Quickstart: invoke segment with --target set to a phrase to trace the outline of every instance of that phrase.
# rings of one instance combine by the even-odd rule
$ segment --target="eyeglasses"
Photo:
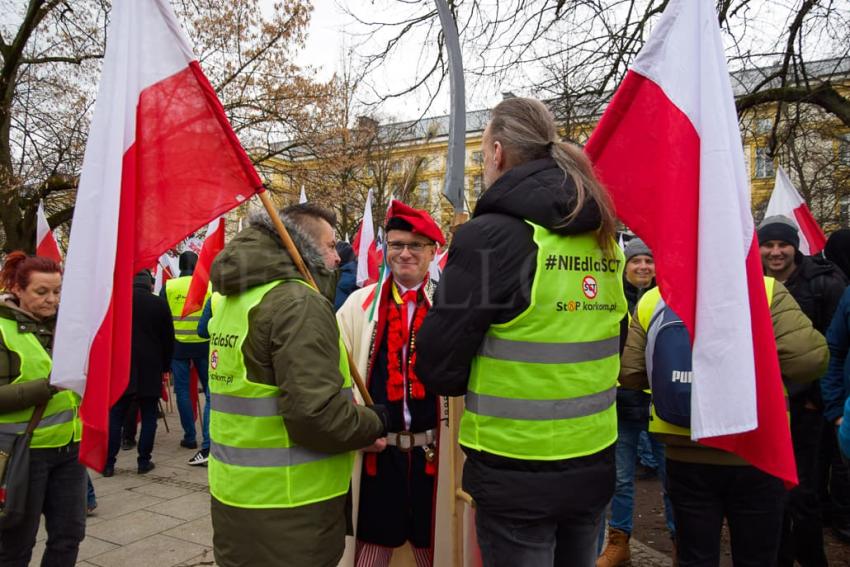
[[[387,243],[388,250],[395,252],[400,252],[407,248],[410,252],[415,254],[422,253],[427,247],[432,246],[432,244],[419,242],[412,242],[408,243],[402,242],[392,241]]]

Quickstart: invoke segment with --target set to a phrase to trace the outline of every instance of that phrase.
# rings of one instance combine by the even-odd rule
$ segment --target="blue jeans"
[[[641,464],[646,467],[656,469],[659,467],[659,462],[663,466],[663,458],[659,460],[656,456],[655,451],[655,446],[659,443],[652,439],[647,430],[640,431],[638,446],[638,456]]]
[[[647,430],[646,422],[618,420],[618,439],[616,445],[616,472],[617,476],[615,492],[611,502],[611,516],[609,527],[631,534],[633,529],[634,495],[634,482],[640,433]],[[662,490],[665,485],[666,472],[665,468],[664,445],[650,435],[650,441],[655,459],[659,464],[658,470]],[[663,489],[666,523],[671,535],[675,537],[675,527],[672,506],[665,490]],[[600,553],[604,540],[605,531],[603,526],[599,533],[598,546]]]
[[[46,546],[41,562],[42,567],[72,567],[76,562],[80,542],[84,539],[86,519],[86,469],[78,460],[79,443],[71,443],[63,447],[48,449],[30,449],[29,489],[26,508],[27,514],[16,526],[0,531],[0,564],[4,567],[25,567],[29,565],[41,517],[44,513],[47,536]]]
[[[208,384],[208,357],[195,357],[190,359],[173,359],[171,368],[173,373],[175,394],[181,425],[184,431],[184,440],[188,442],[196,442],[196,434],[194,414],[190,397],[189,387],[190,377],[190,361],[197,369],[200,383],[206,397],[206,401],[202,414],[202,449],[209,449],[210,444],[209,429],[209,420],[210,402]]]

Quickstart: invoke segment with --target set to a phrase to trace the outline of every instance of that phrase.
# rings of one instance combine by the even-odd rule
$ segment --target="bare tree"
[[[0,0],[7,16],[0,28],[0,246],[5,251],[19,248],[30,251],[34,248],[35,216],[38,201],[44,199],[51,227],[71,220],[76,189],[105,43],[105,33],[110,7],[109,0],[29,0],[22,6],[20,0]],[[171,0],[193,44],[197,56],[218,95],[233,126],[255,163],[273,163],[270,158],[287,154],[299,143],[292,134],[308,129],[334,95],[333,84],[316,81],[312,70],[297,67],[293,62],[295,53],[303,44],[311,12],[311,0],[284,0],[269,6],[259,0]],[[276,173],[267,166],[264,170],[269,177]],[[279,141],[296,140],[288,145]]]
[[[604,106],[670,0],[457,0],[450,2],[464,44],[466,75],[495,93],[513,85],[529,85],[534,94],[564,101],[565,107],[578,105],[589,112]],[[798,0],[787,4],[768,0],[717,0],[718,18],[725,35],[731,68],[751,70],[746,81],[737,86],[739,112],[769,104],[779,113],[782,105],[797,102],[822,108],[850,128],[850,99],[842,86],[847,80],[850,63],[850,4],[833,0]],[[384,0],[371,3],[368,8],[350,1],[349,12],[362,28],[358,50],[368,68],[374,70],[373,81],[386,61],[408,56],[413,49],[419,50],[416,79],[389,92],[372,92],[376,100],[402,96],[421,88],[436,96],[448,72],[442,49],[442,36],[432,0]],[[814,63],[829,58],[829,63]]]

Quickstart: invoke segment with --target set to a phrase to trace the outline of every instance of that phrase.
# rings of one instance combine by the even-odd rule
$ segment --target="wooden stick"
[[[277,231],[283,243],[286,250],[289,254],[298,270],[309,284],[319,293],[318,287],[312,275],[303,260],[269,196],[268,191],[262,191],[259,196]],[[350,352],[345,348],[344,343],[340,343],[346,353],[352,378],[366,405],[370,406],[375,404],[362,378]]]

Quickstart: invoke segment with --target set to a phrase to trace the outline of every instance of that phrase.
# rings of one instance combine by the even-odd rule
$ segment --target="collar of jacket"
[[[601,222],[601,216],[595,201],[586,202],[579,214],[568,224],[564,222],[575,206],[576,190],[574,182],[557,164],[551,157],[523,163],[507,171],[492,184],[482,195],[473,214],[473,219],[486,214],[503,214],[532,222],[554,232],[565,235],[582,233],[598,228]]]

